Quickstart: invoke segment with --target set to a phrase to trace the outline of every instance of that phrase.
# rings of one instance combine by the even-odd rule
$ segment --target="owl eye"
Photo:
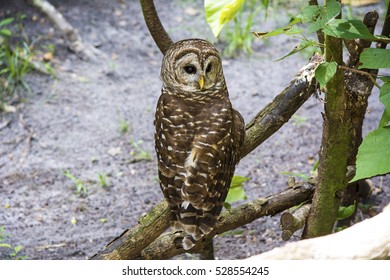
[[[210,72],[212,68],[212,64],[211,63],[209,64],[208,65],[206,69],[206,73],[209,73]]]
[[[188,65],[184,67],[185,72],[189,74],[194,74],[196,73],[196,69],[195,66],[191,65]]]

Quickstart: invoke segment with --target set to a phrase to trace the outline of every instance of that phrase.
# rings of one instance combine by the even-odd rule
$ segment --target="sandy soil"
[[[85,259],[95,253],[125,229],[136,224],[138,217],[159,202],[163,197],[158,186],[153,138],[153,116],[161,85],[159,70],[162,57],[146,29],[138,1],[71,0],[67,1],[51,1],[78,30],[85,41],[97,47],[107,58],[84,62],[68,50],[47,19],[20,0],[7,0],[0,3],[0,18],[12,16],[19,12],[26,15],[24,30],[28,37],[42,47],[50,43],[55,45],[55,64],[57,79],[33,73],[27,78],[33,93],[26,96],[26,101],[18,106],[16,113],[0,114],[0,123],[8,123],[0,132],[0,224],[9,235],[6,241],[11,244],[24,246],[21,254],[30,259]],[[285,126],[239,164],[236,173],[251,178],[246,185],[248,200],[278,192],[286,187],[288,177],[282,172],[301,173],[308,175],[318,157],[322,125],[321,112],[324,105],[312,97]],[[240,111],[247,123],[264,106],[287,85],[294,75],[309,58],[299,54],[279,62],[274,60],[288,53],[298,42],[282,36],[267,42],[257,41],[254,45],[254,55],[249,59],[244,54],[232,59],[224,58],[224,70],[233,106]],[[220,259],[243,258],[266,251],[282,244],[277,217],[266,217],[215,239],[216,257]],[[204,18],[201,1],[171,1],[155,0],[162,20],[174,40],[196,37],[214,40]],[[375,91],[371,99],[364,129],[365,134],[377,126],[382,110]],[[390,201],[390,177],[373,180],[383,191],[374,199],[378,211]],[[77,195],[75,183],[63,174],[66,170],[83,182],[89,192],[84,196]],[[276,16],[279,12],[271,10],[267,24],[259,20],[258,29],[286,22]],[[109,187],[102,187],[98,174],[106,175]],[[141,150],[150,156],[150,160],[138,158]],[[7,252],[0,249],[0,258],[8,258]],[[189,16],[188,6],[199,12]],[[140,150],[134,147],[136,142]]]

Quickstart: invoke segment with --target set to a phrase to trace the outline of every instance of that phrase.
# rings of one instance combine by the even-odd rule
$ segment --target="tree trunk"
[[[348,182],[346,177],[348,156],[350,151],[351,138],[350,131],[350,111],[348,107],[348,96],[345,89],[344,78],[344,71],[338,68],[336,73],[326,86],[323,132],[318,173],[318,184],[314,194],[312,208],[305,228],[303,234],[303,238],[308,238],[320,236],[328,234],[332,232],[337,216],[343,193]],[[325,62],[335,62],[339,65],[343,65],[342,40],[331,36],[325,35]]]

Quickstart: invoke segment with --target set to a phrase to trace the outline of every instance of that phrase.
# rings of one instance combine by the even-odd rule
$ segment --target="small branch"
[[[164,55],[170,46],[173,42],[164,28],[158,16],[153,0],[140,0],[141,5],[144,18],[150,33],[161,52]]]
[[[371,73],[356,69],[341,65],[339,65],[338,68],[340,68],[340,69],[356,73],[362,75],[366,76],[371,80],[373,84],[379,88],[382,87],[376,82],[376,78],[372,77],[378,75],[374,73]]]
[[[282,247],[276,248],[268,252],[251,257],[260,260],[268,260],[272,259],[285,260],[324,259],[337,259],[341,260],[352,259],[390,259],[390,204],[384,208],[383,212],[372,218],[363,221],[337,233],[321,237],[290,243]]]
[[[294,233],[295,232],[303,228],[310,211],[311,205],[312,204],[308,203],[302,206],[292,213],[289,211],[283,212],[280,218],[280,224],[282,231],[282,239],[285,241],[289,240]]]

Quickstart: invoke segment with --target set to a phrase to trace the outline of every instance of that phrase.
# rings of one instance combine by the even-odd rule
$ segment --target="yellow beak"
[[[201,75],[198,82],[199,84],[200,89],[202,90],[204,85],[204,77],[205,76]]]

